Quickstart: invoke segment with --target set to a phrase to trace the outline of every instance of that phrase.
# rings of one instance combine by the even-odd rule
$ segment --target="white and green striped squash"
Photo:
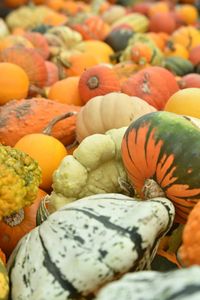
[[[119,280],[113,282],[102,288],[95,299],[96,300],[114,300],[118,299],[123,300],[200,300],[200,266],[194,266],[189,268],[183,269],[179,269],[166,272],[150,271],[145,271],[134,273],[129,273],[125,275]]]
[[[83,198],[67,205],[49,216],[47,220],[28,234],[21,240],[8,262],[8,267],[11,284],[11,300],[60,300],[77,299],[91,295],[103,285],[129,271],[148,269],[155,254],[160,238],[164,236],[171,226],[174,218],[174,206],[167,198],[157,198],[145,201],[137,200],[124,195],[123,194],[100,194]]]

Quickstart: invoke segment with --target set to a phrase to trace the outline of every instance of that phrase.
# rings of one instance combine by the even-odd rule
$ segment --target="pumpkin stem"
[[[163,191],[159,185],[157,184],[155,180],[151,179],[146,179],[145,182],[144,186],[142,190],[143,195],[144,199],[151,199],[157,197],[165,197],[165,195]]]
[[[124,193],[126,195],[130,197],[134,197],[136,193],[135,192],[135,191],[133,187],[129,182],[124,179],[120,177],[118,177],[118,182],[120,187]]]
[[[24,210],[22,209],[19,210],[19,211],[12,214],[3,218],[4,223],[5,223],[11,227],[14,227],[18,225],[23,221],[25,216],[24,214]]]
[[[29,90],[29,94],[32,98],[32,95],[38,94],[44,98],[48,98],[47,97],[45,90],[34,85],[30,85]]]
[[[47,135],[51,135],[52,130],[54,125],[58,122],[72,116],[77,114],[78,113],[73,111],[71,112],[65,113],[61,115],[57,116],[51,120],[47,126],[43,129],[42,133]]]
[[[87,82],[87,87],[88,85],[89,89],[94,89],[98,88],[99,84],[99,78],[97,76],[93,76],[89,78]]]

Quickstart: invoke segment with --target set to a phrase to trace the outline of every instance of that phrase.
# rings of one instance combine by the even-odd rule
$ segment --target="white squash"
[[[200,300],[200,284],[199,280],[200,274],[200,266],[195,266],[190,268],[174,270],[162,273],[163,272],[151,271],[145,271],[136,273],[132,273],[127,274],[117,281],[111,283],[104,287],[99,293],[95,300],[117,300],[115,299],[124,300],[191,300]]]
[[[158,198],[146,201],[141,201],[119,194],[100,194],[78,200],[67,205],[58,211],[50,215],[47,220],[28,234],[21,240],[8,262],[8,267],[11,284],[11,300],[60,300],[77,299],[92,294],[103,285],[129,271],[147,269],[150,265],[161,237],[165,235],[171,226],[174,218],[174,206],[168,199]]]

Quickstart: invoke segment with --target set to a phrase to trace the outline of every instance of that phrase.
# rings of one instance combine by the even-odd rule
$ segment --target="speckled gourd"
[[[157,198],[143,202],[124,195],[107,193],[84,198],[69,204],[49,216],[47,220],[28,234],[21,240],[8,262],[8,267],[11,284],[11,300],[20,300],[24,299],[35,300],[59,300],[78,299],[92,295],[103,285],[129,271],[135,271],[149,268],[161,237],[168,231],[172,224],[174,216],[174,206],[167,198]]]

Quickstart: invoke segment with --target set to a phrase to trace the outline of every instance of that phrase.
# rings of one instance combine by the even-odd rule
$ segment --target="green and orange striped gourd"
[[[169,112],[159,111],[146,114],[130,124],[125,133],[122,143],[122,159],[130,180],[138,195],[144,199],[151,198],[157,196],[164,196],[169,199],[174,203],[176,210],[176,221],[184,224],[190,211],[193,207],[200,199],[200,157],[199,153],[200,145],[200,121],[197,119]]]

